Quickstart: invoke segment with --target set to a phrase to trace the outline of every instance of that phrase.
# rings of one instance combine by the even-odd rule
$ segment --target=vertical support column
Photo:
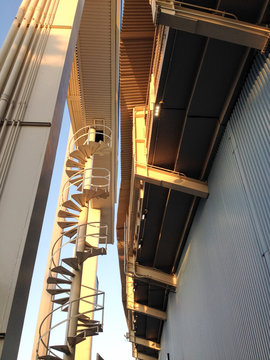
[[[100,226],[97,224],[100,223],[101,213],[100,209],[95,209],[91,208],[89,202],[88,219],[88,223],[90,223],[87,227],[86,238],[88,243],[94,247],[98,247],[99,243],[99,239],[96,235],[100,233]],[[82,284],[95,289],[96,285],[97,264],[98,256],[93,257],[89,258],[84,262],[82,274]],[[75,360],[87,360],[91,358],[91,354],[92,336],[87,338],[76,346]],[[80,306],[80,313],[93,310],[95,305],[90,305],[89,303],[81,301]],[[89,289],[82,287],[81,290],[81,297],[94,294],[92,293],[94,292]],[[95,318],[94,317],[94,312],[85,314],[91,319]],[[93,302],[96,300],[94,296],[85,300]],[[96,228],[91,227],[91,222],[95,222]],[[90,235],[94,233],[96,234],[93,236]]]
[[[93,168],[93,164],[94,156],[90,156],[87,160],[85,166],[84,176],[83,185],[83,189],[87,191],[88,189],[89,191],[91,190],[92,180]],[[89,128],[88,136],[87,141],[87,143],[88,145],[91,141],[95,141],[95,138],[96,132],[94,128]]]
[[[79,269],[74,272],[75,275],[72,282],[70,293],[70,306],[68,316],[70,319],[68,324],[67,335],[68,338],[72,338],[76,336],[77,332],[77,326],[78,318],[77,318],[79,311],[79,302],[81,287],[82,275],[82,271],[83,265],[79,265]],[[77,245],[75,251],[79,251],[84,252],[86,233],[88,212],[88,208],[86,206],[82,208],[79,219],[78,226]],[[73,360],[75,352],[75,347],[72,347],[72,351],[71,355],[65,355],[64,360]]]

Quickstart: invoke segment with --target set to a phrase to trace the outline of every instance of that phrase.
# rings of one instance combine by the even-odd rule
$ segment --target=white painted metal
[[[23,0],[19,8],[12,24],[3,44],[0,51],[0,71],[2,67],[2,65],[9,51],[14,38],[20,26],[26,11],[30,2],[30,0]]]
[[[69,320],[67,333],[67,337],[75,337],[77,333],[77,316],[79,313],[79,302],[81,289],[82,273],[82,264],[78,271],[73,272],[75,275],[73,279],[70,294],[70,302],[71,304],[69,308]],[[85,247],[86,229],[87,220],[88,214],[88,208],[84,206],[80,214],[78,232],[78,236],[77,251],[83,252]],[[64,358],[66,360],[74,360],[75,349],[73,346],[71,355],[65,355]]]
[[[38,3],[38,0],[31,0],[24,17],[20,27],[13,42],[9,52],[7,56],[1,69],[0,80],[0,91],[2,94],[4,84],[6,80],[9,73],[11,67],[16,56],[18,49],[20,49],[20,47],[23,52],[25,52],[29,43],[29,35],[28,38],[28,44],[26,42],[26,48],[23,49],[21,46],[25,32],[26,32],[29,24],[30,24],[33,14]],[[32,25],[30,29],[30,36],[32,32],[33,34],[33,25],[35,24],[35,20],[34,19],[34,24],[32,22]],[[17,63],[18,65],[18,60]]]
[[[20,129],[5,183],[0,200],[0,216],[1,238],[0,242],[1,254],[0,277],[1,287],[0,301],[1,305],[0,314],[1,332],[6,333],[2,359],[16,358],[17,351],[34,261],[46,200],[62,115],[70,70],[76,42],[79,22],[83,7],[83,1],[61,0],[54,21],[44,52],[25,114],[23,118],[30,125]],[[52,126],[29,126],[38,123],[47,123]],[[62,10],[70,8],[70,13]]]

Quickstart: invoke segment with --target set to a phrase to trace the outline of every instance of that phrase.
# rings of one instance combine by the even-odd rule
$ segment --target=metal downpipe
[[[8,165],[14,149],[19,130],[18,125],[16,128],[16,136],[12,138],[12,144],[10,145],[9,137],[11,133],[11,129],[6,130],[8,122],[12,122],[10,128],[17,123],[20,123],[23,119],[36,76],[46,44],[50,29],[50,25],[54,18],[59,0],[55,0],[53,1],[47,1],[40,19],[40,23],[29,48],[26,60],[24,62],[14,89],[11,101],[0,132],[0,147],[2,143],[0,155],[0,166],[1,172],[0,193],[3,185],[6,173],[3,168],[4,164]]]
[[[3,63],[0,74],[0,93],[2,93],[4,85],[15,58],[25,34],[28,29],[28,26],[30,22],[36,6],[38,1],[39,0],[31,0],[31,2],[28,7],[20,27],[10,47],[10,49]]]
[[[23,0],[19,8],[11,26],[3,44],[0,50],[0,72],[2,67],[2,66],[7,56],[13,41],[17,33],[25,14],[29,5],[30,1],[31,0]]]
[[[18,53],[14,64],[3,91],[0,101],[0,121],[4,115],[7,106],[18,77],[20,71],[26,55],[31,41],[34,33],[41,17],[46,1],[47,0],[42,0],[38,5],[35,10],[32,19],[28,28],[24,39]],[[0,91],[3,87],[6,76],[7,76],[6,69],[2,69],[0,76],[2,75],[2,78],[0,78]]]

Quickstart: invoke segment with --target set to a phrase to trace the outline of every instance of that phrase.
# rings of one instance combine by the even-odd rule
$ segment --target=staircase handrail
[[[76,149],[76,146],[79,140],[86,138],[85,142],[82,143],[87,145],[87,141],[89,144],[89,132],[88,132],[91,128],[95,129],[95,133],[96,134],[102,135],[104,140],[102,141],[110,147],[112,146],[112,130],[107,126],[103,124],[99,124],[97,129],[94,128],[97,126],[95,125],[88,125],[84,127],[79,129],[72,137],[70,140],[68,147],[69,151],[69,154],[74,150]]]
[[[89,223],[73,226],[78,229],[83,226],[98,227],[99,223],[100,233],[95,233],[87,234],[83,236],[80,236],[80,238],[84,237],[86,241],[87,237],[97,237],[100,239],[105,239],[105,243],[104,244],[107,251],[108,226],[106,223],[98,222],[87,222]],[[51,270],[52,266],[55,267],[59,265],[54,262],[54,257],[58,252],[61,253],[62,248],[67,245],[75,241],[77,242],[73,245],[77,248],[78,234],[74,239],[74,237],[70,239],[63,244],[56,250],[55,251],[55,247],[60,240],[62,240],[63,236],[65,236],[65,232],[63,232],[63,233],[55,242],[52,248],[51,253],[51,259],[49,268],[51,273]],[[105,229],[105,234],[99,235],[102,231],[102,229]],[[99,242],[98,246],[101,243]],[[97,224],[96,226],[93,224]]]
[[[54,309],[48,314],[45,317],[42,321],[39,328],[39,337],[36,349],[36,359],[38,359],[39,355],[39,347],[41,342],[48,353],[48,350],[51,354],[57,357],[58,355],[57,356],[42,339],[46,336],[55,328],[66,322],[70,321],[72,319],[78,318],[79,316],[84,315],[88,313],[92,313],[96,311],[104,310],[104,299],[105,295],[104,291],[103,291],[85,286],[86,287],[96,292],[94,294],[86,295],[82,297],[77,298],[62,305],[61,305],[55,309]],[[41,334],[42,327],[45,321],[54,313],[60,309],[62,310],[65,307],[70,305],[75,302],[78,302],[82,300],[85,301],[84,298],[96,297],[100,295],[102,295],[102,305],[97,304],[99,303],[93,302],[87,302],[95,307],[94,308],[94,309],[89,310],[71,317],[67,317],[67,318],[50,327],[44,334]],[[101,324],[103,327],[103,313],[102,316],[102,320]]]
[[[90,186],[91,188],[95,188],[104,189],[109,192],[110,186],[110,172],[111,171],[106,168],[100,167],[94,167],[92,168],[87,168],[78,171],[69,178],[65,183],[62,190],[62,204],[65,200],[65,195],[68,190],[69,196],[69,200],[71,196],[70,189],[70,188],[75,187],[78,189],[79,186],[82,185],[85,180],[90,178],[93,180],[98,179],[103,179],[107,182],[103,184],[96,184],[92,181],[91,180]],[[104,171],[105,175],[96,175],[95,172],[97,171],[100,170]],[[91,175],[86,177],[84,175],[86,171],[91,171]],[[75,178],[80,175],[82,175],[83,179],[77,179]],[[75,181],[71,182],[72,178]]]

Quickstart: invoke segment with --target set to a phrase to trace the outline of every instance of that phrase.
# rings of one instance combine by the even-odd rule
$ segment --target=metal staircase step
[[[78,331],[86,330],[89,329],[93,329],[93,326],[96,325],[90,322],[88,323],[84,322],[86,323],[78,323],[77,325]],[[79,328],[80,326],[80,330]]]
[[[78,149],[82,152],[88,157],[93,156],[91,155],[97,154],[102,155],[107,152],[110,151],[110,147],[104,142],[100,141],[100,142],[91,141],[90,140],[88,144],[80,145],[79,144]]]
[[[81,192],[82,190],[82,181],[81,184],[78,186],[77,184],[77,191]]]
[[[106,191],[102,189],[96,189],[93,187],[90,189],[83,188],[83,193],[90,201],[90,199],[99,198],[107,198],[109,195],[110,194]]]
[[[81,211],[81,208],[71,200],[68,200],[62,203],[63,208],[64,207],[75,210],[79,212]]]
[[[56,277],[48,277],[47,279],[47,283],[50,284],[70,284],[73,282],[68,280],[58,278]]]
[[[46,289],[46,290],[49,294],[54,295],[65,293],[70,291],[70,289]]]
[[[66,167],[74,168],[72,167],[79,168],[84,168],[85,164],[85,162],[81,162],[73,160],[74,159],[69,158],[66,162]]]
[[[58,266],[54,268],[51,269],[51,271],[57,273],[66,275],[74,277],[74,273],[73,273],[64,267],[60,265],[61,266]]]
[[[85,337],[94,336],[100,334],[98,333],[102,331],[99,331],[99,327],[95,326],[97,327],[90,328],[92,329],[87,329],[83,330],[84,336]]]
[[[73,151],[68,155],[72,158],[72,157],[77,159],[78,160],[82,162],[85,161],[85,157],[83,153],[78,149],[77,149]]]
[[[68,230],[63,232],[63,235],[68,236],[66,237],[72,238],[77,232],[77,226],[74,226],[74,227]]]
[[[85,340],[87,338],[84,335],[84,333],[80,333],[80,334],[73,337],[67,337],[67,340],[70,346],[72,347],[81,342]]]
[[[63,305],[69,301],[69,297],[64,297],[66,298],[61,298],[52,300],[52,302],[62,305]]]
[[[58,217],[65,218],[79,218],[79,214],[75,214],[68,211],[62,210],[61,209],[58,213]]]
[[[68,345],[52,345],[54,346],[50,346],[50,348],[56,350],[60,352],[62,352],[67,355],[70,355],[71,353],[69,348]]]
[[[87,316],[83,314],[78,317],[78,321],[89,324],[91,323],[91,325],[96,325],[100,322],[97,320],[95,320],[91,319]]]
[[[107,198],[109,196],[109,192],[104,188],[96,188],[96,190],[94,186],[92,186],[91,189],[83,189],[83,194],[87,195],[88,196],[92,199],[93,198]]]
[[[76,252],[76,256],[77,256],[80,263],[84,262],[88,258],[100,255],[106,255],[106,249],[102,247],[100,248],[94,248],[94,247],[89,250],[90,251],[80,252]]]
[[[90,200],[92,198],[90,197],[85,194],[72,194],[71,197],[79,204],[81,205],[79,206],[85,206],[86,202]]]
[[[63,229],[65,229],[65,228],[73,226],[77,224],[77,222],[75,221],[59,221],[57,222],[59,226]]]
[[[68,312],[69,308],[69,304],[68,306],[62,308],[61,311],[64,312]]]
[[[78,173],[78,170],[76,170],[66,169],[66,173],[68,177],[71,177]]]
[[[62,360],[61,358],[56,356],[50,355],[41,355],[43,356],[38,356],[38,359],[49,360],[53,360],[57,359]]]
[[[78,148],[85,156],[87,158],[88,158],[93,155],[90,150],[89,147],[90,146],[86,144],[84,145],[79,145]]]
[[[73,269],[77,270],[79,269],[78,267],[79,261],[78,263],[78,258],[74,257],[76,258],[68,258],[62,259],[63,262],[73,268]]]
[[[75,185],[76,185],[80,184],[83,180],[83,176],[81,175],[77,175],[79,176],[74,177],[69,180],[70,182],[71,183]]]

